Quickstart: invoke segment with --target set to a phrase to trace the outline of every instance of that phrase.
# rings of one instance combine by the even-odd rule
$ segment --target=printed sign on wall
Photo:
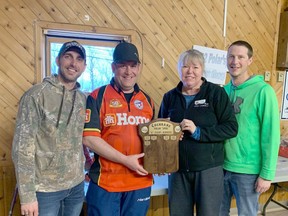
[[[194,45],[193,48],[194,49],[198,50],[203,53],[205,60],[205,69],[204,74],[203,76],[209,81],[216,84],[221,84],[221,85],[225,84],[226,76],[228,70],[226,64],[226,59],[227,51],[211,48],[206,47],[202,46]]]
[[[286,119],[287,121],[288,117],[288,83],[287,76],[288,70],[286,70],[285,77],[285,82],[283,84],[283,97],[282,102],[281,115],[281,119]]]

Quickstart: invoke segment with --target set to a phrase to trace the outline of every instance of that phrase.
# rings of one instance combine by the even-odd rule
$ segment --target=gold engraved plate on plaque
[[[169,173],[177,171],[179,166],[179,139],[182,132],[179,123],[176,123],[163,118],[159,118],[148,123],[140,124],[138,126],[138,131],[141,138],[143,146],[143,150],[145,154],[144,159],[144,168],[150,173],[156,174],[165,173]]]

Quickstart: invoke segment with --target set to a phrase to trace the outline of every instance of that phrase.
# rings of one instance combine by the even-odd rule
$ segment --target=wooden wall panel
[[[37,19],[40,20],[51,21],[51,22],[55,21],[51,16],[49,10],[45,10],[42,6],[41,4],[36,1],[26,0],[10,0],[12,5],[18,9],[20,8],[25,10],[25,17],[29,19],[30,21],[30,26],[31,24],[31,20],[33,20],[33,21]],[[28,11],[30,12],[26,12],[26,10]]]
[[[251,67],[251,73],[262,74],[267,70],[272,72],[272,77],[270,83],[274,88],[278,97],[280,110],[282,100],[283,82],[277,82],[277,73],[282,70],[275,67],[277,51],[279,17],[281,12],[288,7],[288,0],[228,0],[226,36],[223,37],[224,1],[210,0],[205,1],[199,0],[95,0],[0,0],[0,112],[0,165],[11,165],[11,146],[19,100],[23,93],[36,82],[39,71],[35,71],[35,22],[40,21],[47,21],[62,24],[77,24],[94,27],[102,27],[123,30],[132,29],[138,32],[142,39],[143,48],[142,59],[143,70],[139,84],[155,101],[157,111],[160,104],[163,94],[175,86],[179,80],[176,68],[178,57],[181,52],[190,48],[194,45],[198,45],[221,49],[227,49],[230,43],[239,39],[248,40],[253,46],[255,54],[253,63]],[[152,200],[154,210],[149,212],[149,215],[167,215],[167,196]],[[288,136],[287,121],[281,121],[281,132],[282,136]],[[166,64],[161,68],[161,63],[164,58]],[[162,203],[163,208],[158,209],[158,203]],[[85,20],[85,15],[89,16],[89,20]],[[0,216],[2,207],[0,202]],[[265,200],[265,196],[260,198]]]

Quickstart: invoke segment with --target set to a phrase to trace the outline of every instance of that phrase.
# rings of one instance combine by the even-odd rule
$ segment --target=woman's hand
[[[193,121],[187,119],[183,119],[181,123],[180,124],[182,131],[188,131],[192,134],[195,132],[196,128],[196,127]]]

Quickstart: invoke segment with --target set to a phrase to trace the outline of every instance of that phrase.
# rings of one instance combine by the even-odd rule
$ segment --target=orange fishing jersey
[[[154,104],[150,97],[140,90],[137,84],[134,87],[134,92],[129,104],[126,100],[123,92],[116,88],[112,79],[111,84],[94,90],[88,97],[87,102],[85,127],[84,128],[83,136],[97,136],[103,139],[114,148],[126,155],[130,155],[142,153],[143,149],[137,127],[138,124],[149,122],[154,116]],[[95,152],[95,161],[90,170],[89,175],[92,180],[100,186],[110,192],[119,192],[135,190],[151,186],[152,184],[152,175],[145,176],[141,176],[121,164],[115,163],[99,156]],[[143,159],[139,162],[143,165]]]

